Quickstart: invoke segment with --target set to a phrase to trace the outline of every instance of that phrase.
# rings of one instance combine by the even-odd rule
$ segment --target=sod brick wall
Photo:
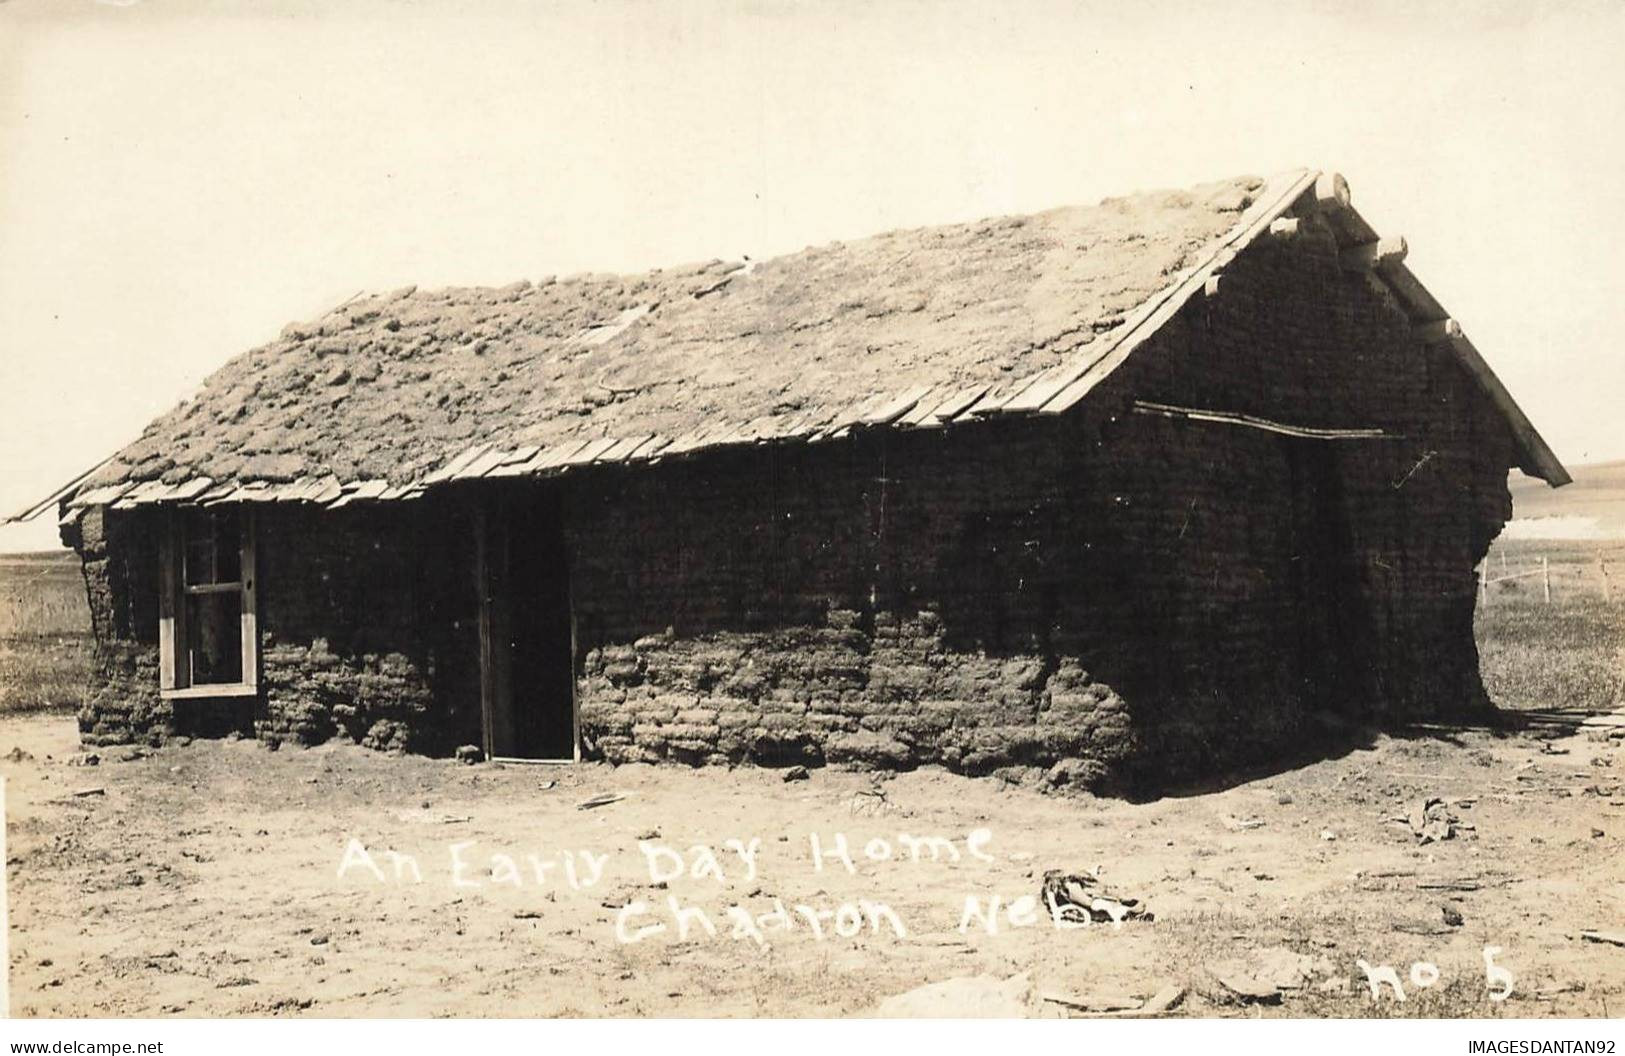
[[[650,466],[591,468],[552,482],[481,482],[413,503],[322,512],[280,505],[258,512],[262,696],[250,702],[163,702],[156,693],[156,521],[151,513],[93,511],[76,530],[100,649],[101,686],[80,719],[90,743],[229,729],[310,743],[337,734],[379,747],[439,750],[479,739],[479,668],[469,509],[499,489],[554,488],[561,508],[575,622],[578,705],[586,754],[607,759],[913,766],[933,762],[976,774],[1010,766],[1047,766],[1055,781],[1090,785],[1192,776],[1280,754],[1323,712],[1364,721],[1425,718],[1486,707],[1471,630],[1475,565],[1511,511],[1504,478],[1513,453],[1505,425],[1447,350],[1417,343],[1404,316],[1360,275],[1340,269],[1331,233],[1307,220],[1296,240],[1260,242],[1227,266],[1216,295],[1195,299],[1073,413],[909,432],[871,431],[828,443],[721,450]],[[1383,428],[1384,439],[1325,441],[1136,412],[1136,398],[1326,428]],[[527,545],[527,525],[513,524],[510,545]]]
[[[376,748],[439,751],[478,739],[477,613],[465,529],[458,517],[442,508],[419,505],[386,510],[366,508],[328,512],[273,505],[256,510],[261,692],[257,698],[162,699],[158,686],[157,607],[159,511],[90,511],[81,523],[77,543],[84,565],[97,644],[97,687],[79,718],[86,744],[156,741],[177,734],[221,735],[234,732],[275,742],[317,743],[339,734]]]

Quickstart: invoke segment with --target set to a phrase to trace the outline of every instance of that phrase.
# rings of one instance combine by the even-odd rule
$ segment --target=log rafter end
[[[1460,324],[1452,317],[1415,325],[1414,330],[1415,335],[1424,344],[1431,345],[1462,338],[1464,333]]]
[[[1368,270],[1401,263],[1408,254],[1408,246],[1403,236],[1383,236],[1374,241],[1348,247],[1339,252],[1339,261],[1346,270]]]
[[[1321,208],[1328,209],[1344,210],[1351,207],[1351,197],[1348,183],[1341,174],[1333,172],[1322,172],[1316,180],[1314,191],[1316,201]]]
[[[1284,240],[1295,237],[1299,234],[1301,226],[1300,219],[1293,217],[1279,217],[1271,222],[1268,232],[1272,238]]]

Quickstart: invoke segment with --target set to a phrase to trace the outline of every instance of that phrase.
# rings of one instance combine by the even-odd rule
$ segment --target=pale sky
[[[1501,3],[844,3],[203,3],[196,0],[0,0],[0,514],[14,513],[130,440],[220,363],[356,292],[404,285],[493,284],[586,270],[626,271],[713,257],[765,256],[884,230],[1096,201],[1110,195],[1304,166],[1344,172],[1359,209],[1379,231],[1408,237],[1411,267],[1453,313],[1565,463],[1623,458],[1625,206],[1625,3]],[[56,546],[53,516],[0,531],[0,551]]]

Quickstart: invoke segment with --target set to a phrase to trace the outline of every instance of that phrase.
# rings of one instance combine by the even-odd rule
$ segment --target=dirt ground
[[[823,770],[792,782],[776,770],[477,764],[383,755],[349,745],[273,751],[254,741],[201,741],[154,750],[112,749],[83,766],[71,719],[37,715],[0,718],[7,800],[13,1013],[31,1016],[277,1015],[344,1016],[834,1016],[871,1012],[882,999],[954,977],[1028,975],[1028,1012],[1064,1014],[1046,993],[1104,1006],[1180,984],[1189,990],[1175,1015],[1618,1016],[1625,1008],[1625,947],[1582,940],[1582,930],[1625,931],[1625,743],[1604,727],[1369,736],[1322,762],[1149,804],[1051,796],[995,778],[969,779],[930,769],[891,777]],[[1035,925],[1012,926],[1007,902],[1038,893],[1044,871],[1098,869],[1113,895],[1139,898],[1155,919],[1061,929],[1040,913]],[[1418,797],[1442,797],[1459,822],[1453,838],[1421,845],[1403,819]],[[1372,1001],[1359,960],[1393,967],[1408,999]],[[1293,983],[1277,1004],[1248,1003],[1224,982],[1238,978]],[[679,939],[666,899],[704,910],[718,932]],[[976,918],[959,930],[966,898],[1003,897],[998,935]],[[687,875],[652,875],[639,841],[682,852]],[[1484,947],[1515,978],[1510,999],[1491,1001]],[[844,833],[856,872],[832,858],[814,868],[810,836],[827,849]],[[888,905],[908,935],[899,938],[885,914],[829,913],[860,900]],[[904,833],[953,842],[914,862]],[[760,838],[753,874],[724,840]],[[744,905],[767,947],[736,931],[732,905]],[[412,856],[422,880],[396,868],[388,850]],[[625,797],[591,809],[577,805],[604,792]],[[774,899],[792,926],[775,926]]]

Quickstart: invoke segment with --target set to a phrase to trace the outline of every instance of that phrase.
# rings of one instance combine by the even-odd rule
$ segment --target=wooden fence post
[[[1479,589],[1480,601],[1483,606],[1487,607],[1488,603],[1487,583],[1487,560],[1479,566]]]
[[[1551,585],[1549,573],[1549,561],[1547,556],[1543,555],[1541,559],[1544,594],[1544,600],[1546,604],[1551,604]]]

